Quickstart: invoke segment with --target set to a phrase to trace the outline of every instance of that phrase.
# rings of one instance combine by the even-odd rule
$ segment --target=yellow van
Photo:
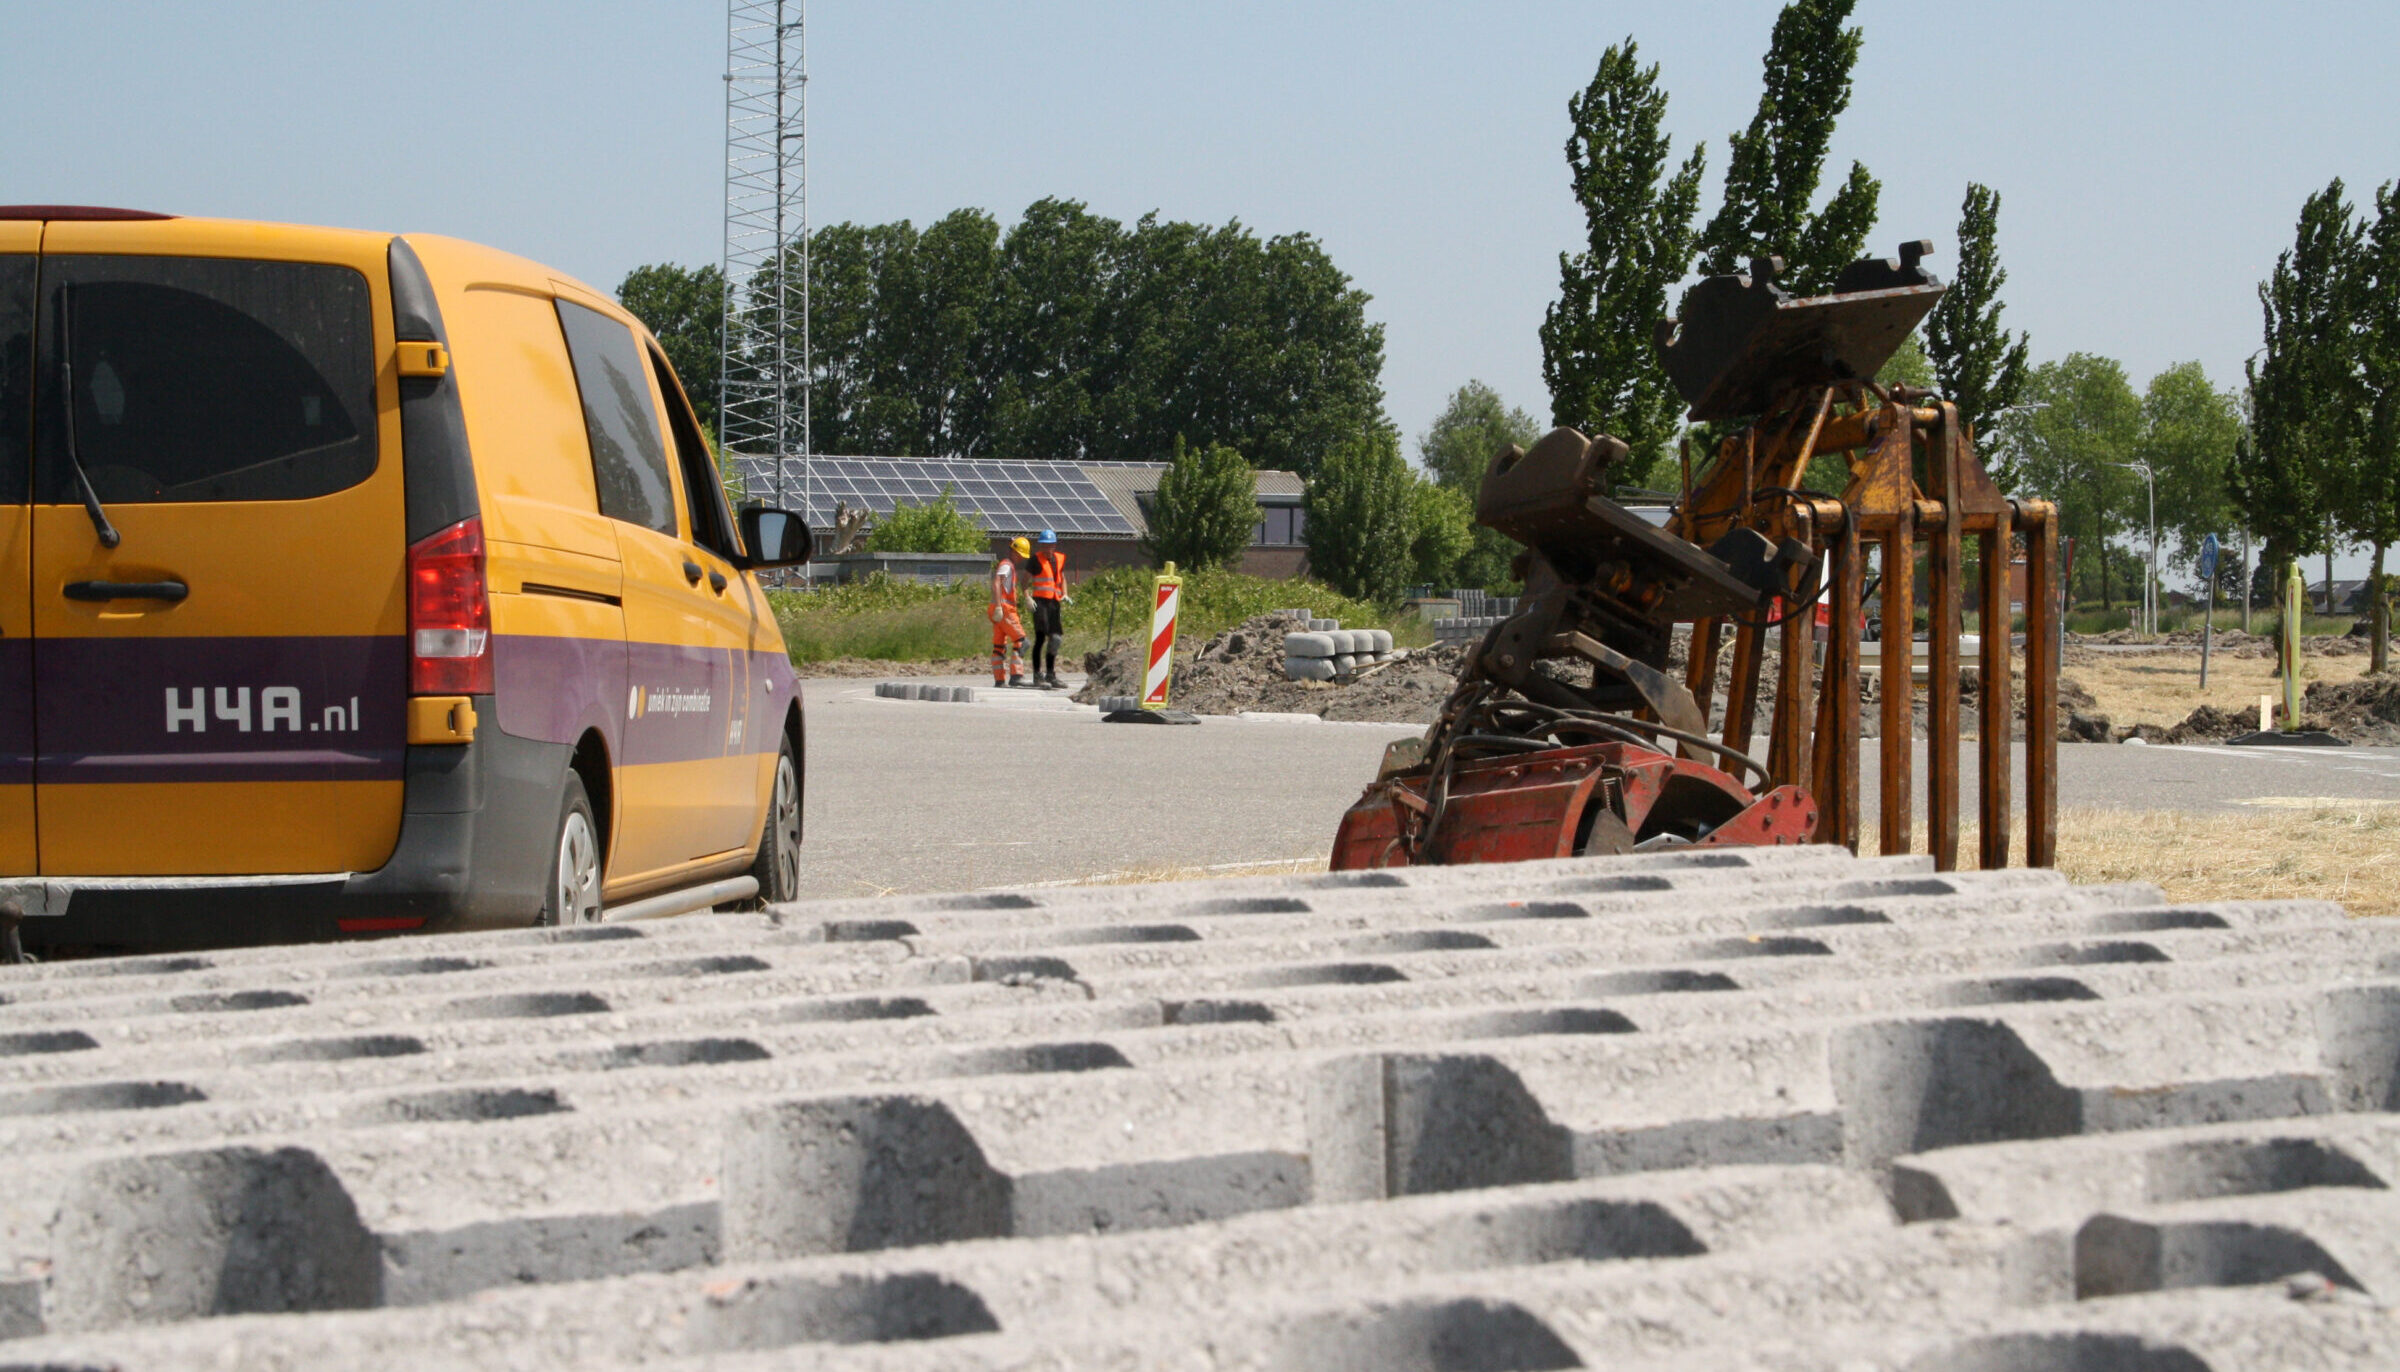
[[[805,561],[810,532],[788,511],[727,508],[706,441],[656,339],[612,299],[535,263],[456,240],[57,206],[0,207],[0,902],[22,908],[27,945],[198,945],[613,918],[796,895],[804,738],[796,678],[754,570]]]

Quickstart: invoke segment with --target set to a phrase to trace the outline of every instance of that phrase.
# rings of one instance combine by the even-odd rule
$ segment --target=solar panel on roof
[[[796,457],[784,461],[779,496],[773,460],[744,453],[736,459],[752,499],[775,500],[802,511],[812,523],[830,523],[839,504],[887,514],[899,503],[921,505],[939,497],[946,487],[961,511],[997,535],[1028,533],[1045,527],[1068,533],[1132,536],[1134,529],[1076,464],[846,457],[815,459],[804,486],[802,464]]]

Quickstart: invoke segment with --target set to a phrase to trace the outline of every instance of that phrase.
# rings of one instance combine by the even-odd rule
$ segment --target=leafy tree
[[[2241,434],[2242,420],[2237,396],[2214,389],[2199,362],[2185,362],[2167,368],[2151,380],[2142,399],[2140,435],[2133,456],[2154,470],[2161,538],[2171,538],[2176,546],[2171,560],[2196,574],[2200,543],[2211,532],[2229,546],[2239,521],[2225,488],[2225,471]]]
[[[999,261],[999,227],[990,215],[980,210],[960,209],[929,225],[879,285],[883,316],[881,340],[887,347],[878,381],[884,392],[903,401],[907,422],[891,446],[893,453],[969,457],[986,455],[990,339],[985,318],[993,296]]]
[[[1935,373],[1925,346],[1916,332],[1912,332],[1903,339],[1892,355],[1877,371],[1876,382],[1887,387],[1902,385],[1921,391],[1932,391],[1935,387]]]
[[[618,301],[657,336],[669,362],[684,387],[701,424],[714,433],[719,405],[725,295],[722,272],[714,265],[691,269],[671,264],[653,264],[631,270],[617,288]]]
[[[1382,330],[1364,317],[1368,299],[1306,234],[1261,239],[1237,222],[1218,227],[1144,219],[1129,227],[1090,215],[1080,203],[1037,201],[1006,235],[980,210],[959,210],[919,232],[911,223],[824,226],[811,237],[814,403],[818,451],[1073,460],[1156,460],[1182,434],[1201,447],[1225,443],[1262,465],[1306,472],[1345,435],[1382,423]]]
[[[1396,437],[1387,429],[1375,428],[1352,437],[1325,454],[1303,500],[1311,573],[1347,596],[1386,603],[1398,600],[1412,569],[1417,514],[1412,488],[1418,483],[1399,452]]]
[[[1764,89],[1749,128],[1730,137],[1723,203],[1700,236],[1699,265],[1705,275],[1741,272],[1753,257],[1780,256],[1786,265],[1778,283],[1797,294],[1812,295],[1828,290],[1838,272],[1859,257],[1876,219],[1880,185],[1858,162],[1821,210],[1811,211],[1836,123],[1850,102],[1853,70],[1862,40],[1861,29],[1844,27],[1856,0],[1792,0],[1778,15],[1764,62]]]
[[[1438,483],[1471,498],[1477,490],[1494,454],[1511,444],[1527,449],[1543,432],[1535,420],[1525,410],[1508,407],[1495,390],[1480,381],[1470,381],[1456,391],[1444,409],[1418,439],[1419,461]]]
[[[1207,570],[1238,562],[1259,519],[1255,472],[1237,451],[1219,444],[1195,450],[1177,438],[1170,467],[1163,475],[1148,513],[1149,533],[1143,541],[1143,551],[1154,561],[1174,561],[1180,569]]]
[[[2254,531],[2265,538],[2261,568],[2274,568],[2269,584],[2281,587],[2288,564],[2312,552],[2329,550],[2332,507],[2344,475],[2353,464],[2357,427],[2342,400],[2353,391],[2352,264],[2360,251],[2361,233],[2338,178],[2304,202],[2293,247],[2280,254],[2272,274],[2258,289],[2264,320],[2264,347],[2246,366],[2251,408],[2250,442],[2238,446],[2227,472],[2227,487]]]
[[[1019,457],[1081,458],[1093,454],[1097,416],[1095,375],[1102,362],[1094,341],[1105,333],[1121,225],[1092,215],[1078,202],[1047,198],[1032,204],[1003,240],[989,323],[992,340],[989,357],[993,370],[989,451]]]
[[[1353,287],[1311,236],[1289,235],[1261,241],[1238,221],[1217,229],[1144,217],[1120,240],[1106,335],[1093,340],[1098,417],[1091,458],[1142,459],[1167,450],[1178,432],[1198,443],[1227,443],[1261,466],[1310,474],[1321,454],[1358,431],[1382,425],[1382,327],[1365,322],[1366,295]]]
[[[2000,265],[1996,244],[2000,195],[1981,184],[1969,183],[1962,203],[1958,234],[1958,260],[1953,281],[1924,323],[1925,351],[1931,360],[1938,393],[1957,405],[1961,420],[1988,443],[1996,420],[2020,400],[2026,381],[2029,340],[2021,330],[2012,337],[2000,324],[2004,307],[1998,295],[2008,276]]]
[[[2400,183],[2386,182],[2375,194],[2376,217],[2364,235],[2354,270],[2362,433],[2351,505],[2350,531],[2373,548],[2372,587],[2373,642],[2370,671],[2388,671],[2388,644],[2392,634],[2390,592],[2384,563],[2389,545],[2400,540]]]
[[[1697,148],[1662,185],[1672,142],[1660,129],[1669,98],[1657,85],[1657,66],[1639,67],[1636,44],[1629,38],[1605,51],[1590,85],[1568,103],[1572,130],[1565,146],[1573,190],[1585,213],[1587,239],[1581,252],[1560,254],[1560,298],[1547,309],[1541,331],[1544,377],[1551,391],[1553,423],[1617,437],[1631,449],[1630,478],[1641,479],[1668,454],[1683,407],[1652,348],[1652,327],[1667,314],[1666,295],[1696,250],[1693,229],[1705,149]]]
[[[900,503],[890,515],[878,517],[865,542],[866,551],[961,554],[983,552],[990,547],[990,535],[976,522],[961,512],[954,502],[952,489],[946,485],[939,497],[919,507]]]
[[[906,340],[894,337],[878,287],[887,274],[898,276],[916,248],[917,232],[907,221],[870,227],[845,223],[826,226],[812,234],[809,265],[811,326],[812,436],[817,452],[906,456],[912,451],[899,436],[911,417],[887,391]]]
[[[1419,439],[1419,460],[1437,483],[1462,495],[1470,547],[1448,574],[1448,586],[1499,589],[1511,584],[1509,568],[1519,546],[1496,531],[1471,522],[1473,501],[1493,455],[1509,444],[1528,449],[1542,435],[1539,423],[1527,412],[1506,406],[1497,393],[1479,381],[1471,381],[1453,394],[1450,402]],[[1444,578],[1419,575],[1419,582],[1440,582]]]
[[[1411,566],[1410,582],[1440,588],[1452,588],[1467,584],[1464,579],[1475,550],[1473,507],[1466,494],[1451,486],[1412,477],[1410,497],[1413,531],[1409,546]]]
[[[2028,413],[2008,427],[2007,441],[2023,490],[2059,505],[2062,533],[2078,539],[2078,568],[2095,570],[2103,607],[2113,607],[2116,571],[2112,545],[2129,527],[2128,513],[2141,497],[2139,480],[2119,465],[2131,460],[2141,435],[2142,407],[2117,361],[2079,352],[2034,368],[2027,382]]]

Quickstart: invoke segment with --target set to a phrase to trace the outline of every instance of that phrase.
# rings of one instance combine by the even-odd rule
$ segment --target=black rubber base
[[[1184,724],[1195,725],[1200,722],[1199,718],[1190,712],[1172,709],[1154,710],[1144,709],[1117,710],[1104,716],[1102,721],[1112,723],[1155,724]]]
[[[2305,730],[2292,732],[2272,731],[2256,731],[2234,737],[2227,742],[2232,746],[2350,747],[2346,741],[2323,731]]]

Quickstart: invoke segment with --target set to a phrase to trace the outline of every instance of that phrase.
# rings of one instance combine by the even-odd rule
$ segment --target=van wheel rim
[[[598,923],[601,917],[601,899],[596,836],[587,817],[578,810],[569,814],[562,831],[556,872],[559,919],[562,925]]]
[[[775,844],[775,873],[778,889],[764,894],[770,899],[789,899],[798,895],[800,820],[797,780],[793,761],[786,755],[778,759],[772,822]]]

